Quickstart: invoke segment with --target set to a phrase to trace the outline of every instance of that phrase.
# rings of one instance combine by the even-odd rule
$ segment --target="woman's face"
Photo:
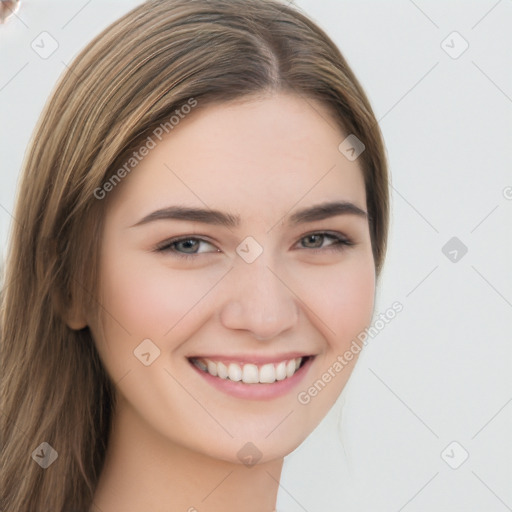
[[[102,325],[90,325],[100,354],[119,394],[119,411],[143,424],[148,435],[217,458],[235,462],[266,461],[287,455],[309,435],[331,407],[345,385],[356,359],[339,361],[359,333],[370,323],[374,304],[375,275],[369,231],[363,175],[357,160],[351,162],[337,149],[345,137],[322,104],[293,95],[278,94],[261,99],[221,104],[194,110],[161,141],[153,137],[156,144],[110,196],[102,242],[100,296],[103,315]],[[319,209],[328,203],[337,203],[333,208]]]

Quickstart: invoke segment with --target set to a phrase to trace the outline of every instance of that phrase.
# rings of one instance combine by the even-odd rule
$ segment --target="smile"
[[[242,382],[246,384],[272,384],[278,381],[283,381],[292,377],[306,361],[309,357],[298,357],[280,361],[275,363],[268,363],[259,365],[251,363],[245,363],[214,361],[207,358],[193,358],[190,360],[192,364],[202,371],[214,377],[235,382]]]

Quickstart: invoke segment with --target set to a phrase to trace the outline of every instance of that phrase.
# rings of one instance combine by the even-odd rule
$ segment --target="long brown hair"
[[[104,460],[115,399],[114,386],[101,364],[89,328],[72,330],[67,321],[70,310],[80,310],[99,315],[102,308],[97,299],[99,243],[107,198],[100,200],[97,193],[149,134],[193,98],[200,109],[212,102],[222,102],[268,91],[287,91],[325,103],[345,135],[353,134],[367,146],[358,159],[364,173],[373,252],[378,276],[384,259],[388,222],[388,182],[385,152],[377,122],[363,90],[336,46],[320,28],[298,11],[275,0],[151,0],[139,6],[106,29],[81,52],[58,83],[41,116],[25,160],[12,227],[6,272],[2,293],[1,342],[3,373],[2,391],[3,425],[1,509],[13,512],[65,512],[89,510]],[[48,457],[50,450],[43,442],[49,443],[59,457],[44,470],[31,454]]]

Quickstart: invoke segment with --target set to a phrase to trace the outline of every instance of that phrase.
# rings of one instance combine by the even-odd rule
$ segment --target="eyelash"
[[[307,238],[318,235],[323,236],[327,239],[333,240],[335,242],[324,248],[302,248],[311,251],[334,251],[338,252],[343,250],[347,247],[353,246],[354,243],[346,237],[340,234],[329,232],[320,231],[307,234],[300,238],[299,242]],[[180,252],[175,249],[175,245],[181,242],[188,241],[195,241],[204,242],[213,245],[213,244],[204,238],[187,236],[171,239],[166,241],[156,247],[155,251],[161,253],[170,253],[180,258],[187,259],[194,258],[203,253],[186,253]]]

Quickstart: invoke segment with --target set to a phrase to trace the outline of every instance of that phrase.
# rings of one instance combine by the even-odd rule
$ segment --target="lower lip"
[[[294,374],[292,377],[272,383],[258,384],[247,384],[240,381],[237,382],[212,376],[212,375],[200,369],[189,361],[193,369],[211,385],[217,389],[225,393],[234,397],[252,400],[270,400],[287,394],[304,378],[314,359],[312,355]]]

